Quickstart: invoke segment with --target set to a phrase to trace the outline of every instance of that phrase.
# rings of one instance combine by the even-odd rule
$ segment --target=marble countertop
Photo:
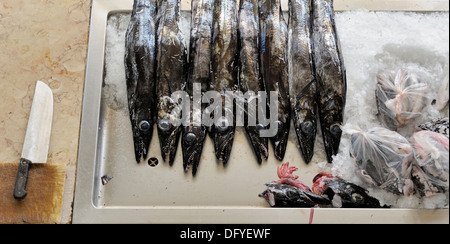
[[[0,4],[0,151],[0,164],[19,163],[36,81],[40,80],[49,85],[54,94],[54,115],[48,160],[48,164],[59,164],[65,168],[66,176],[61,210],[61,214],[48,221],[59,223],[69,223],[73,198],[82,102],[86,58],[88,42],[89,21],[91,0],[2,0]],[[0,210],[2,203],[6,199],[0,199]],[[0,183],[4,181],[0,174]]]

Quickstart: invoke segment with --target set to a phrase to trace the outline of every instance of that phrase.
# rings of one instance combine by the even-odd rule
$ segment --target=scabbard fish
[[[172,96],[175,92],[184,91],[186,83],[187,65],[187,51],[182,33],[180,29],[180,0],[167,0],[165,1],[159,1],[158,8],[157,57],[157,86],[156,84],[158,118],[157,116],[157,127],[163,161],[168,161],[171,166],[174,162],[181,130],[181,111],[177,97]]]
[[[308,164],[311,160],[314,154],[314,146],[317,129],[317,112],[316,93],[317,89],[315,75],[311,34],[312,29],[311,18],[311,0],[289,0],[289,36],[288,40],[289,86],[293,121],[301,153],[305,162]]]
[[[340,127],[343,123],[347,89],[346,78],[346,71],[344,65],[340,44],[336,29],[334,17],[333,0],[312,0],[313,6],[313,45],[315,66],[317,83],[318,107],[320,121],[325,150],[328,162],[332,164],[332,156],[338,153],[342,131]]]
[[[208,91],[210,83],[212,23],[213,15],[213,0],[193,0],[191,3],[191,9],[192,13],[191,18],[190,44],[189,65],[188,82],[186,87],[186,91],[190,96],[194,96],[194,86],[198,86],[202,94],[195,95],[202,95]],[[183,166],[186,173],[192,166],[192,175],[196,175],[202,152],[205,138],[207,133],[206,127],[201,122],[203,112],[205,107],[200,100],[194,100],[191,109],[189,126],[184,126],[182,138]]]
[[[234,106],[229,103],[234,102],[234,93],[238,88],[238,73],[237,65],[238,43],[237,24],[238,26],[238,8],[236,0],[214,0],[213,23],[213,32],[211,61],[212,73],[210,89],[219,92],[222,104],[221,117],[220,115],[214,118],[215,122],[211,128],[212,136],[214,141],[216,157],[225,164],[229,161],[235,133],[234,112]]]
[[[275,158],[282,161],[284,157],[288,140],[290,125],[290,107],[288,77],[287,50],[287,46],[288,30],[282,12],[280,0],[259,0],[260,22],[261,48],[261,60],[262,76],[267,92],[278,92],[278,119],[277,117],[278,131],[276,136],[270,138],[273,145]],[[276,118],[269,118],[273,120]]]
[[[144,160],[147,156],[153,133],[154,118],[156,113],[155,99],[156,65],[156,28],[155,24],[156,12],[156,0],[135,0],[134,3],[130,21],[126,34],[125,63],[125,69],[129,112],[132,128],[135,153],[135,158],[138,164],[143,156]]]
[[[241,0],[240,4],[239,19],[239,30],[238,28],[240,50],[239,51],[239,84],[240,90],[243,94],[248,95],[247,100],[247,106],[244,107],[244,113],[246,118],[245,129],[259,164],[262,164],[262,158],[268,159],[268,139],[260,136],[260,130],[263,126],[257,119],[259,113],[262,113],[267,110],[258,109],[259,99],[258,92],[265,90],[261,75],[260,64],[260,58],[259,19],[259,13],[258,0]],[[255,122],[252,126],[249,122],[252,117]]]

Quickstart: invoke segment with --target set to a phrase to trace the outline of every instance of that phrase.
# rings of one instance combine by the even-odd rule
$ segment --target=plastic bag
[[[343,126],[343,132],[351,135],[351,142],[350,153],[358,167],[357,175],[364,181],[372,185],[377,186],[388,191],[398,194],[411,195],[414,191],[414,186],[411,177],[412,164],[414,157],[413,149],[408,140],[396,132],[380,127],[372,128],[364,131],[358,127],[350,125]]]
[[[448,192],[449,186],[449,138],[441,134],[430,131],[421,131],[413,134],[411,141],[414,148],[414,155],[416,160],[416,164],[412,172],[413,179],[416,189],[421,196],[429,197],[434,195],[437,193],[443,193]]]
[[[427,84],[421,81],[417,75],[404,69],[401,69],[395,74],[386,73],[378,75],[377,79],[376,94],[377,105],[380,116],[386,127],[392,130],[396,130],[407,125],[409,121],[421,115],[422,110],[429,104],[429,89]]]

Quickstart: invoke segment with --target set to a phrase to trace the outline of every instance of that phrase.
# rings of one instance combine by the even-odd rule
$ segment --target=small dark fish
[[[439,133],[448,137],[449,137],[449,118],[448,117],[444,118],[435,120],[419,125],[418,128],[422,130],[426,130]]]
[[[254,93],[253,96],[247,99],[248,102],[244,109],[246,120],[245,129],[259,164],[262,164],[262,158],[268,159],[268,139],[266,138],[260,137],[260,129],[265,127],[257,121],[258,114],[263,112],[258,105],[259,103],[258,92],[266,90],[261,77],[259,47],[260,47],[259,32],[259,15],[258,0],[241,0],[239,15],[239,37],[240,43],[239,62],[239,81],[240,89],[243,94],[247,94],[249,91]],[[249,117],[255,118],[255,125],[249,126]]]
[[[194,94],[194,85],[199,85],[202,95],[207,92],[210,84],[211,49],[212,29],[213,7],[213,0],[192,0],[191,5],[192,12],[191,19],[190,47],[188,82],[186,88],[187,93],[192,97]],[[192,175],[196,175],[202,152],[205,138],[207,133],[206,127],[201,124],[202,114],[205,108],[204,104],[196,104],[200,111],[193,109],[194,104],[192,104],[190,118],[191,118],[189,126],[184,126],[182,138],[183,164],[186,173],[192,165]],[[192,100],[201,103],[201,101]]]
[[[331,200],[332,207],[341,208],[381,208],[379,200],[369,195],[367,190],[359,186],[337,177],[332,176],[330,173],[323,172],[315,176],[313,180],[313,185],[312,189],[315,194],[326,197],[326,198]]]
[[[174,161],[178,145],[179,138],[181,131],[179,124],[181,121],[181,109],[179,109],[179,101],[173,98],[172,94],[178,91],[182,91],[185,89],[187,68],[187,51],[179,25],[180,21],[180,0],[168,0],[160,1],[158,8],[158,18],[157,49],[157,81],[156,90],[158,102],[157,105],[158,114],[157,125],[162,157],[164,161],[168,161],[171,166]]]
[[[237,64],[238,44],[238,36],[237,32],[238,18],[238,8],[236,0],[214,0],[212,51],[211,60],[212,73],[210,89],[219,92],[222,101],[222,116],[218,118],[214,118],[216,122],[210,129],[214,142],[216,157],[225,164],[227,164],[231,153],[235,132],[235,128],[234,113],[234,106],[230,107],[226,110],[227,101],[235,103],[233,95],[238,89],[238,68]]]
[[[289,27],[288,50],[289,76],[290,96],[293,120],[295,129],[303,158],[308,165],[314,154],[314,147],[317,130],[317,114],[316,91],[317,91],[313,58],[311,33],[312,29],[311,20],[311,0],[289,0]]]
[[[313,4],[313,41],[315,66],[317,83],[318,107],[320,121],[323,139],[328,162],[332,164],[332,157],[338,153],[342,132],[340,127],[343,123],[346,98],[347,85],[346,78],[346,71],[344,66],[340,44],[335,25],[333,4],[333,0],[312,0]]]
[[[259,0],[260,18],[261,52],[261,64],[263,81],[265,85],[267,93],[274,92],[278,92],[278,119],[277,117],[278,131],[276,136],[270,138],[273,145],[275,158],[282,161],[285,155],[290,127],[290,112],[291,112],[289,96],[288,71],[287,52],[288,30],[282,12],[280,0]],[[269,118],[272,120],[275,118]]]
[[[156,115],[155,97],[156,61],[156,29],[155,25],[156,11],[156,0],[135,0],[133,7],[131,18],[126,34],[125,67],[128,103],[133,135],[135,154],[135,158],[138,163],[141,161],[141,157],[146,158],[152,137],[153,131],[154,119]]]
[[[318,205],[329,205],[331,204],[330,200],[323,196],[318,195],[313,193],[309,191],[306,191],[291,185],[285,184],[275,183],[266,183],[267,189],[262,193],[258,195],[267,200],[271,207],[300,207],[298,208],[314,207]]]

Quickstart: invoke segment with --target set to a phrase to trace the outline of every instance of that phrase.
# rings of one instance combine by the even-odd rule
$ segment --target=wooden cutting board
[[[36,164],[31,166],[27,186],[27,194],[26,198],[20,201],[14,199],[13,192],[19,163],[0,163],[0,223],[59,223],[61,219],[61,213],[65,179],[65,166],[60,164]]]

